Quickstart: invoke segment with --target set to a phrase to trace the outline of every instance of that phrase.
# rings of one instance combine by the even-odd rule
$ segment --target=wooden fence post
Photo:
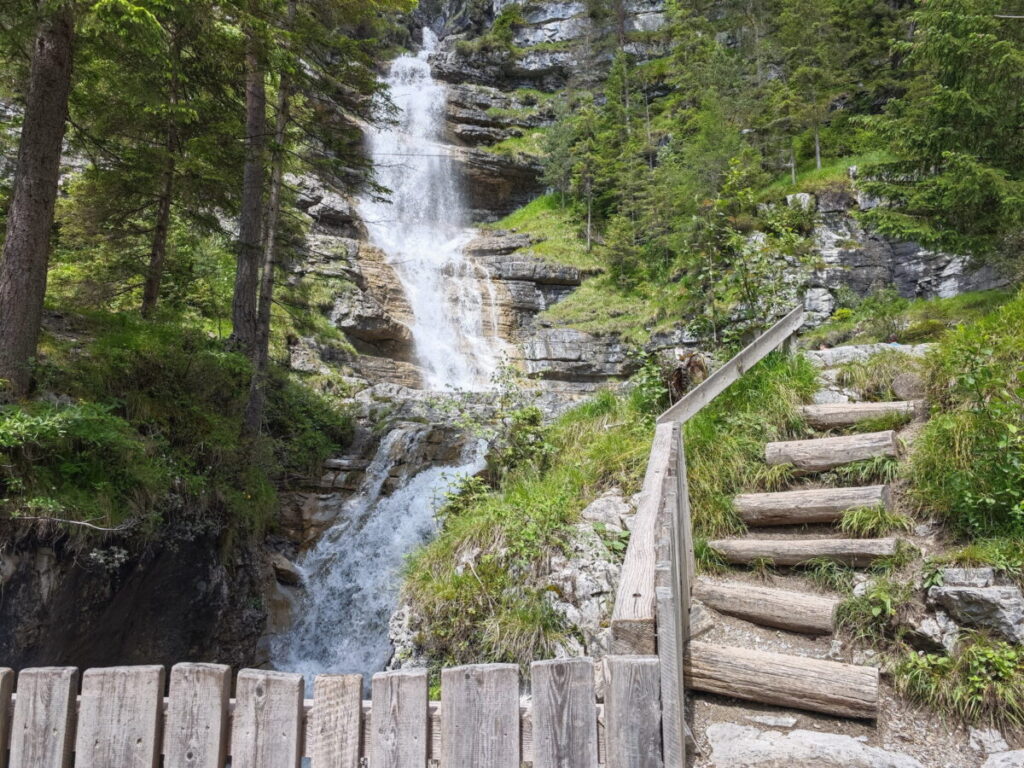
[[[314,699],[312,709],[307,716],[306,739],[306,752],[311,761],[312,768],[358,768],[361,754],[360,748],[362,733],[362,675],[317,675],[314,679]]]
[[[662,768],[660,684],[660,664],[657,657],[634,656],[606,656],[604,660],[606,672],[605,710],[606,734],[606,768]]]
[[[221,768],[225,762],[228,746],[228,712],[231,682],[231,669],[225,665],[183,663],[174,666],[171,671],[169,696],[164,733],[164,768]]]
[[[594,768],[598,763],[597,720],[593,661],[586,658],[537,661],[531,665],[532,701],[533,768]]]
[[[247,669],[238,673],[231,743],[232,768],[299,768],[301,758],[304,681],[302,675]]]
[[[75,736],[76,698],[78,692],[79,674],[76,668],[52,668],[23,669],[18,675],[17,700],[15,706],[11,736],[9,768],[66,768],[70,766]]]
[[[161,752],[161,731],[164,682],[164,669],[161,665],[89,669],[84,673],[75,746],[75,768],[157,768]]]
[[[426,670],[400,670],[373,675],[372,682],[371,742],[369,746],[369,763],[376,768],[425,768],[428,754],[428,678]]]
[[[441,730],[441,765],[450,768],[520,768],[519,674],[517,665],[505,664],[485,664],[442,669]]]

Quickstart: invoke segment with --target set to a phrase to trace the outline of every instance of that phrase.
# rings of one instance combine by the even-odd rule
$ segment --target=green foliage
[[[42,386],[70,398],[69,405],[28,404],[5,407],[0,424],[4,507],[12,514],[30,514],[35,501],[45,498],[54,518],[94,521],[109,527],[127,521],[154,526],[185,509],[209,524],[261,528],[277,508],[277,487],[292,478],[306,478],[349,437],[350,418],[337,404],[326,401],[289,374],[273,371],[267,413],[267,435],[247,444],[240,436],[249,372],[248,361],[202,331],[169,323],[143,322],[126,315],[104,315],[89,321],[87,343],[70,346],[44,340],[44,360],[37,375]]]
[[[863,595],[849,597],[837,607],[836,618],[840,628],[850,633],[856,640],[876,644],[894,636],[898,625],[897,617],[912,596],[912,586],[906,580],[893,580],[879,575],[867,582]]]
[[[892,483],[900,474],[900,461],[896,457],[879,455],[865,460],[854,462],[837,467],[823,474],[822,478],[823,482],[837,486],[849,486]]]
[[[942,516],[957,532],[975,537],[1020,536],[1024,531],[1024,445],[1024,338],[1019,331],[1024,323],[1024,297],[1020,295],[984,319],[951,332],[928,359],[929,397],[939,407],[916,441],[910,465],[913,498],[924,507]]]
[[[804,562],[800,565],[806,575],[818,588],[843,593],[848,593],[852,590],[855,572],[851,567],[827,557],[818,557]]]
[[[919,372],[923,369],[920,360],[897,350],[886,350],[861,361],[853,361],[840,366],[837,380],[841,385],[854,389],[864,400],[882,402],[896,400],[893,384],[896,377],[902,374]]]
[[[998,0],[937,0],[919,5],[913,15],[914,37],[897,45],[907,67],[916,74],[905,95],[887,104],[885,116],[876,123],[880,141],[887,143],[897,160],[868,169],[867,190],[892,202],[868,212],[866,217],[884,232],[957,252],[991,253],[1006,246],[1024,224],[1024,146],[1019,129],[1024,117],[1024,105],[1014,95],[1024,87],[1024,29],[998,14],[1007,10]]]
[[[809,399],[817,387],[817,372],[803,356],[790,357],[773,352],[686,424],[685,435],[691,505],[696,536],[710,538],[738,531],[743,527],[732,510],[732,499],[736,494],[761,488],[765,482],[763,457],[765,443],[799,435],[804,427],[797,406]]]
[[[586,269],[592,269],[599,265],[594,254],[587,252],[585,244],[579,235],[579,226],[571,207],[566,207],[555,193],[541,196],[487,228],[503,230],[508,229],[530,235],[535,241],[526,252],[541,259]]]
[[[971,632],[961,639],[953,655],[929,654],[907,651],[895,666],[893,672],[896,685],[900,692],[941,712],[961,718],[969,723],[983,723],[1000,727],[1021,728],[1024,724],[1024,649]]]
[[[1024,538],[991,538],[977,540],[962,547],[931,558],[930,565],[934,570],[946,565],[954,565],[966,567],[991,567],[1024,584]]]
[[[551,654],[566,632],[551,610],[544,577],[548,557],[564,548],[567,535],[585,505],[605,490],[619,486],[627,495],[637,491],[646,465],[652,435],[651,416],[641,397],[622,397],[605,390],[548,425],[530,424],[542,431],[542,452],[530,452],[539,444],[530,440],[526,453],[517,452],[508,466],[493,468],[489,475],[497,487],[486,489],[480,481],[465,481],[439,513],[443,528],[437,538],[410,557],[405,574],[403,592],[423,621],[416,640],[430,656],[447,664],[487,659],[525,663]],[[621,556],[627,537],[605,529],[601,534],[612,555]]]
[[[893,512],[883,505],[877,505],[853,508],[845,511],[840,522],[840,528],[843,532],[860,537],[881,537],[897,531],[910,531],[913,527],[913,521],[905,515],[897,512]]]

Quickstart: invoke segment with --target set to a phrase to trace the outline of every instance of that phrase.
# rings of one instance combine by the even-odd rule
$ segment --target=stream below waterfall
[[[386,83],[397,112],[393,125],[372,130],[366,139],[379,183],[391,191],[386,200],[365,197],[358,205],[372,244],[381,249],[400,279],[414,316],[410,328],[425,389],[436,391],[486,390],[501,358],[492,301],[486,300],[490,282],[462,252],[472,235],[457,165],[443,142],[446,86],[433,80],[427,58],[436,48],[437,38],[425,28],[420,54],[399,56],[392,64]],[[459,478],[483,470],[487,444],[471,441],[456,466],[433,466],[414,475],[388,496],[381,492],[392,469],[402,456],[414,452],[429,430],[422,425],[397,425],[382,440],[357,492],[342,503],[335,523],[298,562],[305,586],[296,602],[292,627],[271,640],[271,658],[274,668],[304,673],[308,683],[316,673],[362,673],[366,679],[387,665],[391,654],[387,623],[396,606],[403,558],[435,535],[437,503]]]

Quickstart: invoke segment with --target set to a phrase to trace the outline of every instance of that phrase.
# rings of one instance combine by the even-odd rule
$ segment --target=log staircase
[[[772,493],[741,494],[734,500],[735,511],[749,529],[745,535],[712,541],[708,543],[730,566],[795,567],[813,561],[830,560],[855,568],[867,568],[880,558],[895,555],[899,544],[897,538],[846,538],[837,527],[847,509],[891,504],[887,485],[868,485],[855,487],[816,487]],[[875,668],[744,648],[726,647],[693,641],[687,658],[686,671],[689,688],[752,701],[855,718],[875,719],[878,706],[878,672]],[[823,595],[755,584],[743,579],[696,578],[692,596],[716,611],[760,626],[811,636],[826,636],[835,633],[835,611],[841,600],[838,595]],[[801,475],[812,481],[828,470],[877,457],[900,457],[901,444],[893,430],[770,443],[765,447],[765,462],[770,465],[789,464]],[[881,403],[849,403],[805,406],[802,410],[806,423],[822,431],[854,428],[862,422],[888,416],[911,416],[922,409],[919,402],[902,401]]]

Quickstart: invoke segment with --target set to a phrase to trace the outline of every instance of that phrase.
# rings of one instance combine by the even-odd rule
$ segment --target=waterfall
[[[418,55],[404,55],[393,61],[387,81],[390,96],[398,110],[395,124],[369,133],[368,142],[379,182],[391,191],[387,200],[364,197],[359,206],[372,243],[381,249],[399,276],[414,316],[411,329],[418,361],[423,369],[426,389],[480,390],[486,388],[499,360],[500,340],[485,329],[482,282],[487,280],[462,253],[473,234],[456,164],[443,142],[446,99],[445,85],[433,81],[427,57],[436,49],[437,37],[428,29],[423,30],[423,48]]]
[[[473,235],[455,163],[442,141],[446,95],[444,86],[433,81],[427,58],[438,42],[430,30],[424,30],[424,49],[417,55],[403,55],[393,62],[388,79],[391,98],[399,111],[394,125],[371,132],[367,139],[380,183],[391,191],[387,201],[365,197],[359,207],[373,244],[380,248],[398,275],[414,315],[411,331],[427,390],[484,390],[498,364],[500,345],[493,287],[465,256],[462,249]],[[270,641],[271,661],[275,668],[304,673],[308,682],[317,673],[362,673],[366,680],[386,665],[391,653],[387,628],[400,584],[399,571],[406,556],[435,535],[437,504],[459,478],[482,471],[487,447],[482,440],[466,449],[456,467],[431,467],[416,474],[388,496],[381,492],[396,463],[417,453],[430,428],[408,424],[391,430],[381,442],[357,493],[342,504],[336,522],[297,563],[304,579],[293,626]]]

